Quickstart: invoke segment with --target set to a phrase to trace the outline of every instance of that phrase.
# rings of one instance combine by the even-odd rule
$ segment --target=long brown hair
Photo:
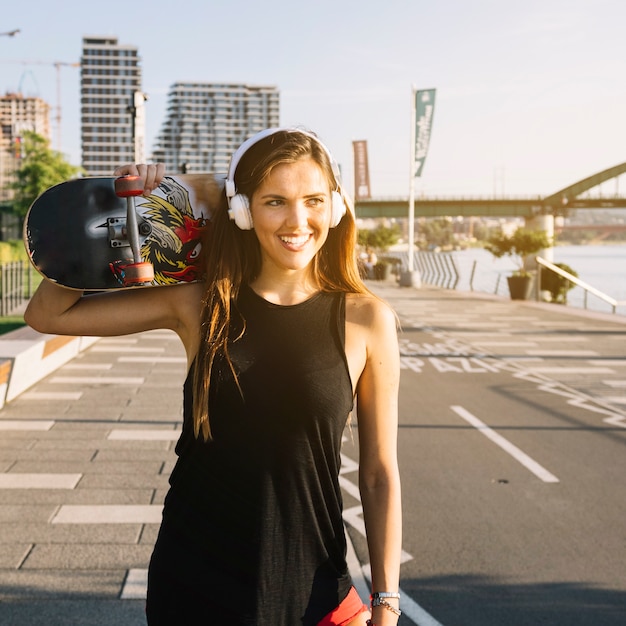
[[[237,374],[229,357],[228,347],[233,302],[237,299],[241,286],[255,281],[261,270],[261,254],[259,242],[253,230],[241,231],[229,217],[226,196],[215,213],[209,241],[202,247],[205,251],[206,291],[203,300],[200,343],[195,365],[194,380],[193,424],[196,437],[201,433],[205,441],[212,439],[209,417],[209,388],[213,367],[218,357],[225,360],[237,381]],[[304,158],[312,158],[327,176],[331,190],[341,191],[326,148],[311,133],[290,129],[282,129],[258,141],[245,152],[238,163],[235,175],[236,191],[250,198],[277,165],[293,163]],[[369,293],[360,277],[356,256],[357,229],[352,208],[347,205],[348,209],[337,227],[330,229],[327,239],[313,261],[313,272],[321,290],[355,293]],[[349,200],[342,194],[345,203]]]

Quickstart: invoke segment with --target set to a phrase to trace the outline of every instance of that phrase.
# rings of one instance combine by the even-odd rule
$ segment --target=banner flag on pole
[[[415,108],[416,112],[415,123],[415,150],[414,177],[420,177],[429,146],[435,103],[435,89],[429,90],[421,90],[415,92]]]
[[[355,200],[359,200],[371,198],[369,171],[367,145],[367,141],[363,140],[353,141],[354,161],[355,193]]]

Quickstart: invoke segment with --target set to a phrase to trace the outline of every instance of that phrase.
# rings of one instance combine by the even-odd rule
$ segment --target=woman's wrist
[[[388,620],[392,613],[397,621],[402,612],[399,608],[400,593],[396,592],[373,592],[370,597],[370,606],[372,618],[366,622],[367,626],[376,626],[382,622],[382,619]]]

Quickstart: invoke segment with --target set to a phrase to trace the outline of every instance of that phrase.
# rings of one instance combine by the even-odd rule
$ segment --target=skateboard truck
[[[115,194],[121,198],[126,198],[127,204],[127,209],[125,230],[126,238],[133,254],[133,260],[120,260],[110,264],[111,270],[124,286],[150,285],[154,278],[154,269],[152,264],[142,260],[139,238],[140,232],[135,205],[135,197],[143,194],[143,180],[138,176],[128,176],[118,177],[115,181]],[[146,226],[142,223],[142,230]],[[109,225],[110,231],[113,226]],[[145,235],[149,233],[141,232]]]

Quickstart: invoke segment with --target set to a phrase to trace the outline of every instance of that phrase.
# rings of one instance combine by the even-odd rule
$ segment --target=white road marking
[[[553,357],[558,357],[562,356],[567,357],[587,357],[598,356],[598,352],[591,350],[561,350],[533,349],[531,350],[526,350],[527,354],[532,356]]]
[[[489,340],[482,340],[476,337],[473,342],[475,344],[484,347],[498,347],[502,348],[505,347],[533,347],[537,345],[537,343],[533,341],[519,341],[509,340],[505,341]]]
[[[534,366],[527,369],[534,372],[544,374],[611,374],[615,373],[613,369],[600,367],[569,367],[547,366],[544,367],[540,366]]]
[[[366,579],[361,565],[348,532],[346,530],[345,535],[346,535],[347,551],[346,559],[349,571],[355,588],[364,604],[369,604],[369,600],[371,589]]]
[[[134,353],[161,353],[166,350],[163,348],[156,348],[124,346],[110,345],[106,346],[100,345],[96,345],[90,348],[90,352],[95,353],[95,352],[102,353],[110,353],[112,352],[117,353],[121,352]]]
[[[0,420],[0,430],[13,431],[49,431],[54,425],[56,421],[49,420]]]
[[[162,517],[162,505],[62,505],[51,521],[55,524],[130,524],[135,523],[142,524],[160,524]]]
[[[78,362],[80,363],[69,363],[63,366],[59,369],[66,370],[72,370],[86,371],[111,370],[113,363],[103,363],[87,364]]]
[[[127,356],[125,357],[120,357],[116,360],[121,363],[156,363],[179,364],[177,363],[185,364],[187,363],[187,359],[183,357],[161,357],[139,356]]]
[[[592,359],[588,361],[590,364],[605,365],[609,364],[613,367],[620,366],[626,366],[626,359]]]
[[[109,434],[107,438],[109,440],[142,441],[176,441],[180,438],[181,430],[151,429],[113,429]]]
[[[489,427],[483,422],[461,406],[450,406],[454,412],[473,426],[480,432],[509,454],[544,482],[551,483],[558,483],[559,479],[530,457],[516,446]]]
[[[540,336],[529,334],[526,337],[531,340],[536,342],[555,343],[562,343],[563,339],[557,335],[553,336]],[[569,344],[577,342],[589,342],[589,337],[571,336],[567,336],[567,343]]]
[[[74,489],[82,477],[81,473],[72,474],[32,473],[0,473],[0,489]]]
[[[340,458],[341,456],[341,463],[340,474],[350,473],[353,472],[358,471],[358,463],[354,461],[342,453],[341,452]]]
[[[61,376],[55,376],[51,378],[50,382],[54,384],[111,384],[122,385],[126,384],[133,385],[142,385],[146,380],[142,377],[95,377]]]
[[[419,626],[444,626],[428,613],[408,595],[400,588],[401,599],[400,597],[400,607],[404,616],[408,618]]]
[[[20,399],[25,400],[72,400],[70,401],[78,400],[83,396],[82,392],[39,392],[33,391],[20,394]]]
[[[128,570],[120,597],[123,600],[145,600],[147,595],[148,569],[135,568]]]
[[[610,403],[611,404],[626,404],[626,396],[610,396],[606,397],[601,398],[606,402]]]

